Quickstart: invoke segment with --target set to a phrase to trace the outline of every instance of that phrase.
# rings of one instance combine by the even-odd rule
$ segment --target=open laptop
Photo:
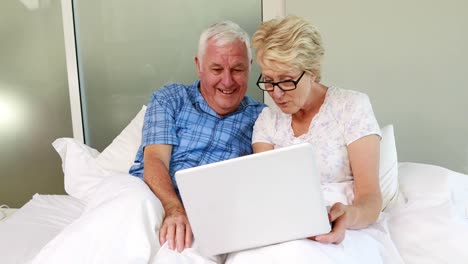
[[[330,229],[327,210],[323,200],[319,174],[315,162],[314,150],[311,144],[305,143],[287,147],[178,171],[175,175],[179,189],[193,232],[195,240],[201,253],[207,256],[222,254],[252,248],[328,233]]]

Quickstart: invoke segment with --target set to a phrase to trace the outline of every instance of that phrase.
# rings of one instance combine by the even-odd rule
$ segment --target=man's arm
[[[146,146],[144,150],[144,181],[161,202],[165,211],[165,217],[162,224],[159,237],[161,245],[169,240],[169,247],[180,252],[186,247],[190,247],[192,243],[192,231],[184,208],[175,191],[169,172],[169,167],[172,149],[172,145],[158,144]]]

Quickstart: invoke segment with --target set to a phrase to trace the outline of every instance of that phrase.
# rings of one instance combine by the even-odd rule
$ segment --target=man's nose
[[[223,73],[222,80],[222,84],[226,87],[230,87],[233,83],[233,78],[232,74],[229,70],[225,70]]]

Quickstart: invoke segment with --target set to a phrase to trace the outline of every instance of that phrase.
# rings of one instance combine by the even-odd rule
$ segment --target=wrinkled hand
[[[186,248],[191,247],[193,236],[190,224],[187,216],[184,210],[175,209],[173,210],[169,210],[166,214],[161,227],[159,236],[160,244],[163,245],[167,240],[170,249],[175,250],[175,248],[178,252],[182,252]]]
[[[341,203],[336,203],[330,208],[329,215],[329,220],[332,226],[330,233],[309,238],[309,239],[317,241],[326,244],[330,243],[337,244],[341,243],[345,237],[346,226],[347,214],[347,206]]]

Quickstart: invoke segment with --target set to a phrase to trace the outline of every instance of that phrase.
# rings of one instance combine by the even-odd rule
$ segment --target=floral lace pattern
[[[291,145],[307,142],[312,143],[316,149],[317,165],[320,171],[322,184],[352,182],[353,178],[347,151],[347,145],[362,137],[373,134],[381,135],[379,125],[375,117],[371,104],[367,95],[356,91],[346,90],[334,87],[329,87],[324,101],[319,111],[314,117],[311,122],[308,132],[298,137],[295,137],[291,126],[291,115],[285,114],[278,109],[273,109],[268,107],[263,110],[256,122],[254,128],[252,142],[264,142],[273,144],[275,148],[279,148]]]

